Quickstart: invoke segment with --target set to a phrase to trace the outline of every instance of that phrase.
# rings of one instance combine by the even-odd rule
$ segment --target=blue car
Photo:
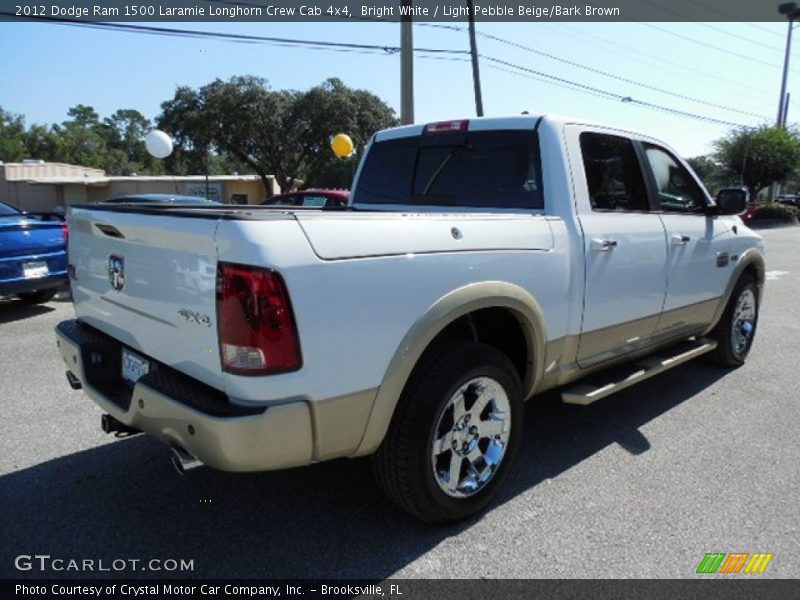
[[[37,304],[49,301],[63,284],[67,283],[67,224],[56,216],[28,214],[0,201],[0,296],[15,295],[26,303]]]

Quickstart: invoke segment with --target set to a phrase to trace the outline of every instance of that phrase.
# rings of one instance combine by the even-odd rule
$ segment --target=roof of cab
[[[455,121],[468,121],[468,131],[474,131],[498,129],[532,129],[541,116],[535,115],[516,115],[514,116],[490,117],[479,117],[438,121],[432,123]],[[421,135],[428,123],[405,125],[384,130],[377,133],[375,140],[380,141]]]
[[[546,123],[549,127],[557,129],[565,125],[572,124],[606,129],[633,136],[644,138],[651,138],[651,137],[623,127],[591,120],[550,113],[535,115],[531,114],[485,117],[475,117],[459,119],[453,119],[401,126],[380,131],[375,135],[375,141],[383,141],[405,137],[421,136],[427,125],[435,123],[444,123],[454,121],[468,121],[467,131],[496,130],[531,129],[535,127],[538,122]]]

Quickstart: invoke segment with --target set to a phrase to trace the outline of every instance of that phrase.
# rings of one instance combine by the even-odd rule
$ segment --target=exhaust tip
[[[178,474],[185,475],[187,471],[203,466],[202,462],[180,446],[171,446],[171,461]]]
[[[70,386],[73,390],[82,390],[82,384],[78,377],[72,372],[68,370],[66,374],[67,379]]]

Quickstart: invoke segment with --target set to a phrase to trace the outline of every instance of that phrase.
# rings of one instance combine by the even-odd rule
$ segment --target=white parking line
[[[789,271],[774,270],[772,271],[767,271],[765,274],[766,280],[777,280],[784,276],[789,274]]]

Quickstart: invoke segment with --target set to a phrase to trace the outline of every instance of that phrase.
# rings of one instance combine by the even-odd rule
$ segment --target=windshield
[[[540,160],[537,135],[530,131],[513,130],[425,135],[377,142],[371,146],[359,178],[353,201],[358,204],[404,204],[469,207],[543,209]]]
[[[13,207],[2,202],[0,202],[0,217],[18,216],[21,213]]]

